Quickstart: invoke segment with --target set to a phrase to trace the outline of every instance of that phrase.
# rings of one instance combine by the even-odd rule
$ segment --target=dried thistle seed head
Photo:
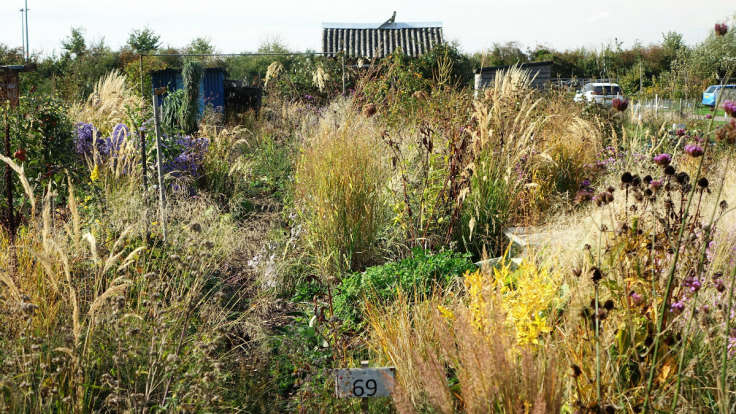
[[[624,184],[628,184],[632,183],[633,179],[633,177],[631,173],[627,171],[628,172],[624,172],[621,177],[621,182]]]
[[[671,176],[675,174],[675,168],[670,165],[667,165],[664,170],[664,173],[669,176]]]
[[[611,193],[612,195],[615,191],[615,188],[612,186],[608,186],[607,188],[607,192]]]
[[[683,185],[687,184],[688,183],[690,178],[688,174],[685,172],[680,172],[675,177],[678,184]]]
[[[637,174],[632,177],[632,181],[631,184],[636,187],[640,186],[642,181],[639,175]]]
[[[591,277],[594,283],[598,283],[603,277],[603,275],[600,269],[594,266],[591,270]]]
[[[722,200],[719,204],[720,209],[723,211],[725,211],[728,207],[728,202],[727,204],[726,200]]]
[[[614,309],[614,304],[613,300],[609,299],[607,300],[606,300],[603,306],[607,311],[610,311]]]
[[[651,183],[652,179],[653,179],[651,175],[647,175],[643,178],[643,182],[648,185]]]
[[[704,177],[703,177],[699,179],[697,183],[700,188],[704,189],[708,187],[709,183],[709,181]]]
[[[581,369],[578,365],[574,364],[572,364],[571,367],[571,374],[573,378],[578,378],[582,373]]]

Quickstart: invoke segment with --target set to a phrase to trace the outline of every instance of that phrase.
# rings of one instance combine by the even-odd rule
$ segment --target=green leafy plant
[[[402,260],[368,268],[363,272],[351,274],[345,277],[337,288],[334,297],[334,305],[335,315],[349,323],[360,323],[363,319],[363,309],[360,303],[369,302],[389,302],[395,299],[400,291],[409,296],[417,298],[427,297],[437,288],[447,287],[458,277],[476,268],[475,264],[471,261],[469,254],[462,254],[450,251],[443,251],[435,254],[420,248],[415,248],[410,257]]]

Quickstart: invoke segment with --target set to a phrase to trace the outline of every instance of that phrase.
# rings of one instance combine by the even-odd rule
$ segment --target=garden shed
[[[324,54],[333,57],[344,51],[346,57],[371,59],[385,57],[400,48],[407,56],[416,57],[428,52],[435,46],[443,43],[443,31],[441,22],[419,22],[413,23],[395,22],[395,12],[391,19],[383,23],[323,23],[322,48]]]
[[[533,79],[532,86],[538,89],[545,89],[549,84],[551,79],[553,62],[551,61],[524,63],[515,66],[527,71]],[[475,77],[475,92],[477,97],[478,92],[493,83],[497,72],[507,71],[515,65],[507,65],[505,66],[496,66],[486,67],[476,70]]]
[[[225,105],[225,70],[222,68],[205,68],[200,84],[199,91],[199,113],[202,114],[206,106],[210,105],[218,111],[224,111]],[[152,85],[153,89],[167,87],[169,91],[175,91],[183,88],[183,83],[181,71],[172,69],[167,69],[163,70],[152,72]]]

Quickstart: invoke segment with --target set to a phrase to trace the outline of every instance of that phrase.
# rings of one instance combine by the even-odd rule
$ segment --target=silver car
[[[615,97],[623,97],[622,91],[619,85],[615,83],[586,83],[581,90],[577,92],[574,98],[574,102],[580,102],[595,103],[603,105],[610,105]]]

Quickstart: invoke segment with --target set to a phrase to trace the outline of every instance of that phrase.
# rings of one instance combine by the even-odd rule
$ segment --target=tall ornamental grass
[[[387,223],[387,213],[385,192],[386,182],[388,177],[383,155],[379,149],[380,138],[377,130],[369,119],[347,112],[343,118],[332,122],[325,120],[313,136],[308,138],[296,168],[295,203],[305,231],[305,242],[324,273],[347,270],[357,270],[373,262],[379,253],[379,238]]]

